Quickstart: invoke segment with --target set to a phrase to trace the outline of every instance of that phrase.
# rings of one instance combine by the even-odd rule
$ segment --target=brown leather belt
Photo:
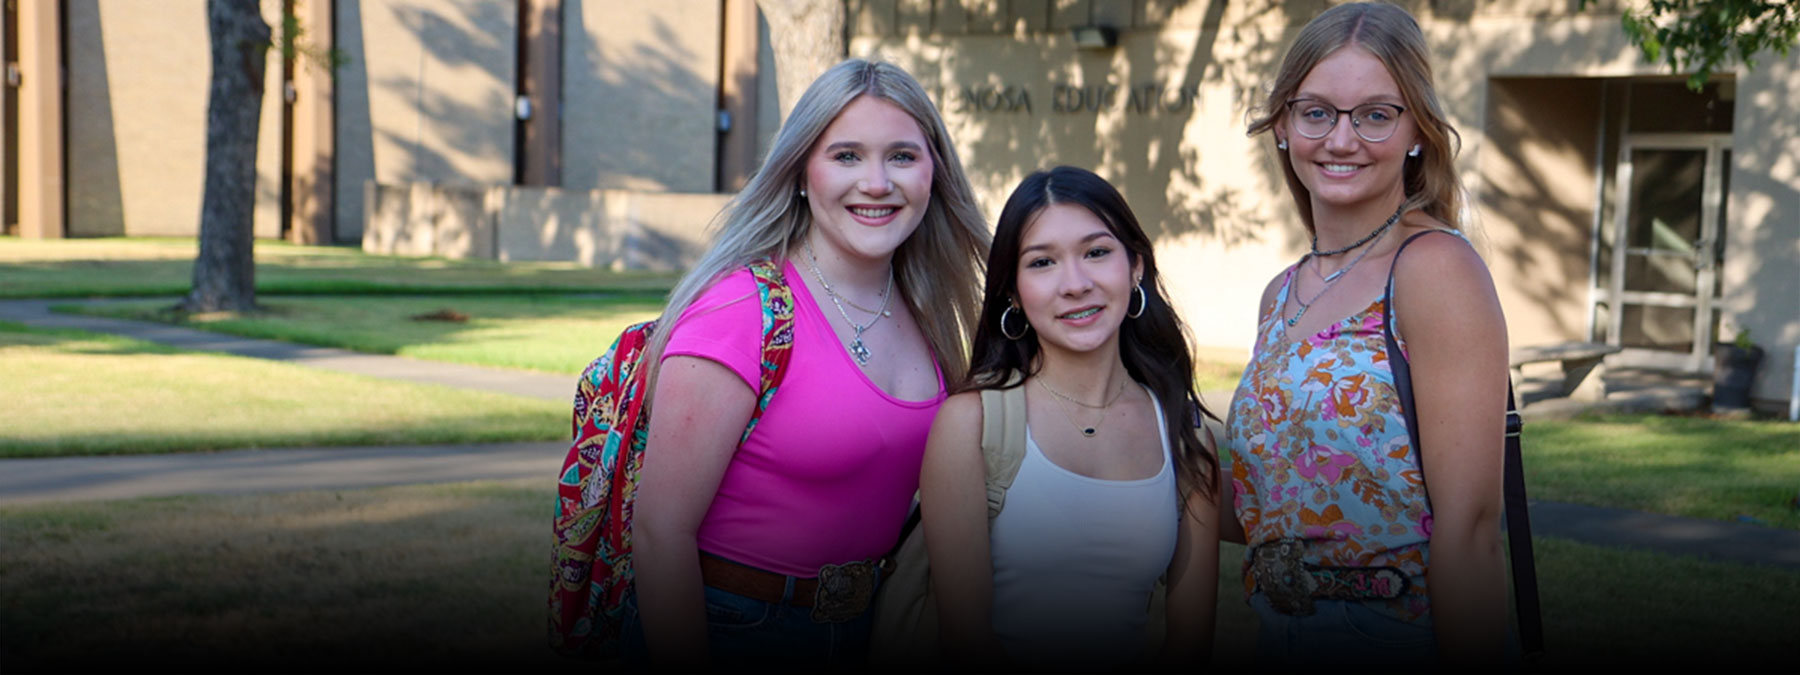
[[[776,573],[745,565],[703,552],[700,557],[700,568],[704,585],[772,604],[782,604],[789,577]],[[813,607],[818,585],[818,579],[793,577],[793,591],[785,604],[807,608]]]

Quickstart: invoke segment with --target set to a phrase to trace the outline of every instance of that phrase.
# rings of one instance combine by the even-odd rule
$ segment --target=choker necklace
[[[804,246],[808,259],[809,266],[840,313],[853,330],[854,335],[848,349],[857,362],[859,366],[866,366],[872,355],[862,340],[863,333],[889,314],[887,310],[892,295],[893,277],[891,265],[886,287],[883,292],[883,301],[880,311],[871,312],[875,315],[865,324],[858,325],[850,316],[843,306],[845,302],[831,286],[818,266],[809,241]]]
[[[1328,257],[1342,254],[1368,243],[1388,230],[1396,223],[1405,210],[1405,204],[1403,204],[1380,226],[1362,238],[1346,246],[1328,251],[1320,251],[1318,247],[1318,236],[1315,230],[1312,236],[1311,247],[1311,255],[1319,257]]]
[[[1092,438],[1097,434],[1098,427],[1104,422],[1108,410],[1118,399],[1122,394],[1125,388],[1124,383],[1103,403],[1097,406],[1084,403],[1067,396],[1050,387],[1044,377],[1040,376],[1035,378],[1045,390],[1059,400],[1058,405],[1073,426],[1085,437]],[[1100,420],[1090,426],[1083,426],[1075,422],[1075,417],[1070,409],[1063,405],[1063,401],[1090,409],[1102,410]]]

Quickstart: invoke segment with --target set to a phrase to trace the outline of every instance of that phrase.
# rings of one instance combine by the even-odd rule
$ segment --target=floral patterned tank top
[[[1425,581],[1432,518],[1418,458],[1408,436],[1383,337],[1383,298],[1314,335],[1291,340],[1279,312],[1291,290],[1297,264],[1289,269],[1272,309],[1259,323],[1257,345],[1234,396],[1227,422],[1236,513],[1249,542],[1244,563],[1246,594],[1256,590],[1249,554],[1256,546],[1284,539],[1299,539],[1303,562],[1323,566],[1394,566],[1411,578],[1405,595],[1390,601],[1369,601],[1370,606],[1407,621],[1427,613],[1429,605]]]

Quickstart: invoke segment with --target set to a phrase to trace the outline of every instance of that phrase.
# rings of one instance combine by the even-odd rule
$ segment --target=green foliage
[[[1755,68],[1754,56],[1766,50],[1772,50],[1785,57],[1800,38],[1800,4],[1790,0],[1651,0],[1635,7],[1626,6],[1621,17],[1622,27],[1628,39],[1640,48],[1647,61],[1665,63],[1673,73],[1690,72],[1687,82],[1690,89],[1699,92],[1712,73],[1739,61],[1749,68]],[[1589,6],[1595,0],[1582,0],[1582,8]]]
[[[337,68],[348,64],[350,60],[348,53],[338,49],[326,49],[306,39],[306,29],[299,17],[292,13],[284,12],[281,29],[274,37],[273,47],[278,50],[285,62],[294,62],[302,58],[314,67],[323,68],[334,75]]]
[[[1746,328],[1739,331],[1733,341],[1734,346],[1740,349],[1749,350],[1753,348],[1754,344],[1750,337],[1750,331]]]

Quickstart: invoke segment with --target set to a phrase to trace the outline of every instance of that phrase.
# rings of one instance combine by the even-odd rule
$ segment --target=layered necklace
[[[882,294],[882,304],[880,310],[869,310],[841,297],[826,279],[817,263],[816,257],[808,240],[804,246],[810,268],[832,302],[854,332],[853,339],[847,349],[860,366],[866,366],[872,355],[864,343],[862,337],[865,332],[883,318],[892,314],[888,309],[892,297],[893,273],[891,265],[886,285]],[[849,314],[845,307],[846,302],[860,310],[874,315],[867,323],[859,325]]]
[[[1062,409],[1071,425],[1079,431],[1083,437],[1091,438],[1095,436],[1101,423],[1106,419],[1108,409],[1118,400],[1125,388],[1123,380],[1117,389],[1106,401],[1099,405],[1090,405],[1063,394],[1048,385],[1047,380],[1040,375],[1036,379],[1045,391],[1051,394],[1058,402],[1058,406]],[[1100,419],[1092,425],[1082,425],[1076,422],[1076,417],[1064,402],[1092,410],[1100,410]]]
[[[1376,248],[1372,243],[1387,233],[1398,221],[1405,210],[1404,202],[1382,225],[1376,228],[1367,235],[1347,246],[1327,251],[1318,251],[1316,230],[1312,238],[1312,250],[1308,257],[1314,258],[1315,272],[1319,274],[1322,282],[1321,288],[1308,299],[1303,300],[1297,297],[1297,286],[1287,295],[1297,304],[1298,309],[1293,317],[1284,320],[1288,328],[1294,327],[1311,307],[1342,278]],[[1369,244],[1346,265],[1326,276],[1321,270],[1319,259],[1341,254]]]

